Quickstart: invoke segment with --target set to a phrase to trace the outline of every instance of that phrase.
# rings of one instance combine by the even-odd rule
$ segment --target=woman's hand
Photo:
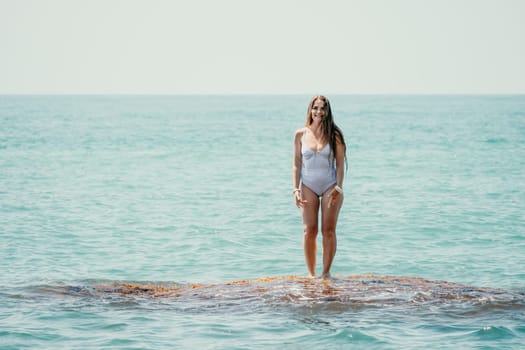
[[[328,195],[329,196],[328,201],[328,208],[329,208],[336,203],[336,200],[343,194],[334,187],[330,192]]]
[[[302,199],[302,191],[300,190],[295,190],[293,194],[294,194],[294,196],[296,204],[297,207],[300,208],[304,207],[305,203],[307,203],[307,201]]]

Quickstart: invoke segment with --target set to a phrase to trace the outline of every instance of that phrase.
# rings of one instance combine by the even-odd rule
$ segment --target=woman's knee
[[[305,237],[311,238],[315,238],[317,236],[318,232],[318,227],[313,225],[304,225],[304,233]]]
[[[323,238],[329,238],[327,239],[335,238],[336,234],[336,230],[335,227],[328,227],[322,229],[322,234]]]

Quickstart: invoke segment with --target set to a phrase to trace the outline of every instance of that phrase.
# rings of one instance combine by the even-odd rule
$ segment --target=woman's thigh
[[[302,193],[303,199],[307,201],[302,209],[303,224],[308,227],[313,228],[317,228],[318,224],[318,219],[320,203],[319,198],[312,190],[307,187],[303,185],[302,188]]]
[[[328,205],[330,198],[328,195],[322,197],[321,205],[322,215],[322,229],[324,230],[326,229],[335,230],[340,210],[342,206],[344,198],[341,193],[329,209]]]

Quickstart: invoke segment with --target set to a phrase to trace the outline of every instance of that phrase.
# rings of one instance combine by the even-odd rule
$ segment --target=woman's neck
[[[322,137],[321,123],[319,122],[313,121],[309,126],[310,131],[314,134],[317,139],[323,138]]]

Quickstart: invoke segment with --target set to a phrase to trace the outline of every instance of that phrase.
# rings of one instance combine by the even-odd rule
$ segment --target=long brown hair
[[[313,119],[311,115],[312,109],[314,104],[316,100],[320,100],[324,102],[324,107],[325,114],[322,120],[321,125],[321,130],[323,142],[327,140],[330,145],[331,150],[332,154],[332,160],[335,160],[337,149],[336,147],[338,138],[341,143],[342,143],[344,151],[344,158],[346,167],[347,167],[346,150],[346,145],[343,134],[340,128],[335,124],[333,120],[333,116],[330,104],[328,98],[322,95],[317,95],[312,97],[308,106],[306,117],[306,121],[305,126],[309,127],[313,123]]]

